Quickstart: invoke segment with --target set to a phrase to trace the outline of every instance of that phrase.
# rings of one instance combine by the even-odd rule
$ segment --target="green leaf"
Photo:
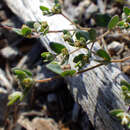
[[[28,27],[33,28],[34,28],[34,25],[35,21],[29,21],[25,23]]]
[[[65,46],[59,43],[54,42],[50,42],[50,47],[55,53],[60,54],[62,51],[62,49],[67,48]]]
[[[23,79],[27,77],[26,73],[23,71],[19,69],[16,68],[12,70],[15,75],[20,79]]]
[[[101,14],[99,13],[95,15],[95,19],[96,23],[97,26],[106,27],[107,27],[108,24],[111,18],[108,14]]]
[[[21,70],[23,71],[30,77],[34,76],[31,74],[33,73],[27,70],[23,69]]]
[[[46,67],[53,72],[55,72],[57,74],[61,75],[61,73],[65,72],[63,71],[58,63],[53,61],[54,62],[49,63]]]
[[[22,35],[22,33],[21,29],[15,28],[13,28],[12,31],[14,31],[16,34],[21,35]]]
[[[117,15],[113,16],[108,24],[108,29],[112,29],[115,28],[115,27],[119,21],[119,17],[120,16]]]
[[[23,36],[26,36],[32,33],[31,27],[30,29],[28,26],[24,25],[22,27],[22,31],[21,31]]]
[[[128,17],[130,14],[130,8],[126,7],[125,8],[124,6],[123,11]]]
[[[49,52],[44,52],[41,54],[41,58],[42,57],[44,62],[48,62],[54,60],[54,58],[53,54],[52,54]]]
[[[68,76],[72,76],[77,72],[74,70],[69,70],[65,71],[60,74],[62,77]]]
[[[112,116],[116,116],[120,113],[125,112],[121,109],[113,109],[115,110],[111,110],[110,113]]]
[[[20,78],[32,77],[32,73],[31,72],[24,69],[17,68],[13,68],[12,70],[14,74],[18,76]]]
[[[21,100],[23,96],[22,92],[18,91],[15,92],[10,95],[9,94],[8,100],[9,98],[8,106],[13,105],[17,100]]]
[[[124,26],[125,22],[126,21],[120,21],[120,23],[119,21],[117,25],[121,27]]]
[[[128,81],[122,80],[120,84],[122,85],[120,86],[126,86],[130,91],[130,83],[126,82]]]
[[[97,55],[101,57],[106,61],[110,62],[111,58],[110,57],[106,51],[102,49],[99,49],[96,53]]]
[[[44,6],[40,6],[40,9],[43,11],[49,12],[49,8]]]
[[[74,63],[78,63],[78,62],[83,60],[83,57],[86,55],[84,54],[79,54],[79,55],[74,57],[73,61]]]
[[[96,31],[95,29],[91,29],[88,31],[89,35],[89,40],[93,41],[96,40],[96,34],[97,36]]]
[[[83,38],[87,41],[89,37],[89,33],[84,31],[78,30],[80,31],[77,31],[75,35],[77,40],[81,40],[79,39]]]
[[[128,129],[130,129],[130,123],[128,123]]]

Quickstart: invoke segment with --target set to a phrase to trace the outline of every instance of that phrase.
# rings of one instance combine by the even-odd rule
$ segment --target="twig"
[[[96,38],[96,40],[100,40],[101,39],[110,33],[109,29],[108,31],[107,31],[103,34],[100,36]]]
[[[60,14],[69,21],[70,21],[71,24],[75,25],[78,29],[82,30],[86,30],[87,31],[91,29],[89,28],[81,27],[81,26],[75,23],[68,17],[63,13]]]
[[[98,64],[89,68],[87,68],[76,73],[76,74],[80,74],[87,71],[91,70],[100,66],[105,65],[101,63],[99,64]]]
[[[55,79],[61,78],[62,77],[58,75],[58,76],[53,77],[44,79],[42,80],[35,80],[36,83],[42,83],[51,81]]]
[[[74,50],[69,53],[72,54],[81,49],[82,48],[78,48]]]
[[[129,60],[130,60],[130,56],[126,57],[122,59],[115,60],[111,60],[111,62],[113,62],[117,63],[121,62],[121,63],[126,61]]]

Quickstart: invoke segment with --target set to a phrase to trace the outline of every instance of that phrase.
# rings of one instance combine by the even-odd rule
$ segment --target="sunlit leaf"
[[[119,17],[120,16],[117,15],[113,16],[108,24],[108,29],[112,29],[115,28],[115,27],[119,21]]]
[[[32,33],[31,27],[30,29],[28,26],[24,25],[23,24],[22,29],[21,31],[23,36],[26,36]]]
[[[130,8],[126,7],[125,8],[124,6],[123,11],[128,17],[130,14]]]
[[[41,58],[42,57],[44,62],[48,62],[54,60],[54,58],[53,54],[52,54],[49,52],[44,52],[41,54]]]
[[[69,70],[65,71],[60,74],[62,77],[68,76],[72,76],[77,72],[74,70]]]
[[[62,72],[64,72],[61,68],[59,64],[56,62],[53,62],[49,63],[46,67],[53,72],[55,72],[57,74],[61,75]]]
[[[49,8],[44,6],[40,6],[40,8],[42,11],[46,11],[49,12]]]
[[[126,86],[130,91],[130,83],[126,82],[128,81],[122,80],[121,82],[121,86]]]
[[[110,62],[111,59],[109,55],[105,50],[101,49],[99,49],[96,53],[97,55],[101,57],[105,60],[109,62]]]
[[[115,110],[111,110],[110,113],[112,116],[118,116],[116,115],[125,111],[121,109],[113,109]]]
[[[17,68],[13,68],[12,70],[15,75],[19,77],[18,78],[22,79],[28,77],[32,77],[32,73],[30,71],[23,69]]]
[[[13,105],[16,101],[21,100],[23,95],[22,92],[18,91],[15,92],[10,95],[9,94],[8,100],[9,98],[8,106]]]
[[[49,44],[51,49],[56,53],[59,54],[62,52],[62,49],[67,48],[65,46],[59,43],[54,42],[50,42],[50,44]]]

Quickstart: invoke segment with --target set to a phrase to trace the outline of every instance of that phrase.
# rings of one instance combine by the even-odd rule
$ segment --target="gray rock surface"
[[[1,87],[0,85],[0,126],[4,126],[5,119],[7,111],[7,106],[8,98],[8,94],[6,90],[2,88]]]

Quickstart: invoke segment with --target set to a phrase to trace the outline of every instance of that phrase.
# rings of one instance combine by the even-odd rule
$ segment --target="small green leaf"
[[[123,27],[125,23],[125,21],[120,21],[120,23],[119,21],[117,25],[121,27]]]
[[[18,100],[20,100],[20,102],[23,96],[22,92],[18,91],[15,92],[8,96],[9,102],[8,101],[8,106],[12,105]]]
[[[24,25],[22,27],[22,31],[21,31],[23,36],[27,36],[32,33],[31,27],[30,29],[28,26]]]
[[[112,29],[115,28],[115,27],[119,21],[119,17],[120,16],[117,15],[113,16],[108,24],[108,29]]]
[[[18,76],[20,78],[32,77],[32,73],[30,71],[23,69],[17,68],[13,68],[12,70],[14,74]]]
[[[126,82],[128,81],[122,80],[120,84],[122,85],[120,86],[126,86],[130,91],[130,83]]]
[[[99,13],[95,15],[95,19],[96,23],[97,26],[106,27],[107,27],[108,24],[111,18],[108,14],[101,14]]]
[[[130,129],[130,123],[128,123],[128,129]]]
[[[78,63],[78,62],[83,60],[83,56],[84,58],[85,54],[79,54],[79,55],[74,57],[73,62]]]
[[[46,67],[53,72],[55,72],[57,74],[61,75],[62,72],[64,72],[61,68],[59,64],[58,63],[53,61],[54,62],[49,63]]]
[[[59,43],[54,42],[50,42],[50,47],[55,53],[60,54],[62,51],[62,49],[67,48],[65,46]]]
[[[43,11],[49,12],[49,8],[44,6],[40,6],[40,9]]]
[[[113,109],[115,110],[111,110],[110,113],[112,116],[116,116],[120,113],[125,112],[121,109]]]
[[[54,60],[54,58],[53,54],[52,54],[49,52],[44,52],[41,54],[41,58],[42,57],[44,62],[48,62]]]
[[[110,57],[106,51],[102,49],[99,49],[96,53],[97,55],[101,57],[106,61],[110,62],[111,58]]]
[[[14,31],[16,34],[21,35],[22,35],[22,30],[17,28],[13,28],[12,31]]]
[[[15,75],[20,79],[26,78],[27,76],[25,72],[19,69],[16,68],[12,70]]]
[[[96,40],[96,34],[97,36],[96,31],[95,29],[91,29],[88,31],[89,35],[89,40],[93,41]]]
[[[68,76],[72,76],[77,72],[74,70],[69,70],[65,71],[60,74],[62,77]]]
[[[83,38],[87,41],[89,37],[89,33],[84,31],[80,31],[82,30],[78,31],[77,31],[75,35],[77,40],[81,40],[79,39]]]
[[[128,17],[130,14],[130,8],[126,7],[125,8],[124,6],[123,11]]]

